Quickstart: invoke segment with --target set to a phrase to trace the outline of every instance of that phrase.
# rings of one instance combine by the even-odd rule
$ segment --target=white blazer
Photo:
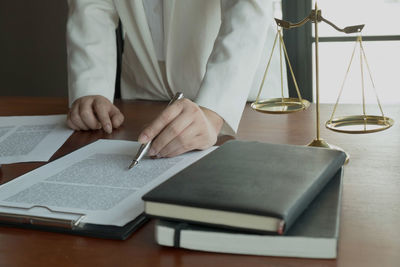
[[[272,0],[164,0],[164,30],[165,68],[161,67],[157,59],[145,13],[142,0],[69,0],[69,13],[67,27],[68,76],[70,103],[83,96],[90,95],[103,95],[113,102],[116,71],[116,52],[115,31],[120,17],[124,29],[125,37],[125,44],[122,62],[121,81],[121,94],[123,99],[137,99],[166,100],[171,98],[175,92],[180,91],[188,98],[220,115],[225,122],[222,132],[232,134],[236,133],[246,100],[255,100],[272,47],[276,31],[272,15]],[[262,97],[280,97],[279,51],[273,56]],[[285,66],[283,76],[286,84]]]

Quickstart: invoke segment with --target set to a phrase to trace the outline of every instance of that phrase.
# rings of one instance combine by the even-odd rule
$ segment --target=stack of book
[[[258,255],[317,258],[336,258],[339,227],[339,219],[343,170],[345,156],[344,152],[319,148],[240,141],[229,141],[200,160],[191,165],[155,188],[143,196],[146,214],[160,219],[156,225],[156,240],[161,245],[206,251]]]

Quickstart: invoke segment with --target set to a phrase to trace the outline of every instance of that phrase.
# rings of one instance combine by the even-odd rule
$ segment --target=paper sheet
[[[82,215],[80,222],[97,224],[122,226],[144,212],[144,204],[141,197],[150,190],[173,175],[213,150],[213,147],[205,151],[191,152],[174,158],[156,159],[145,158],[131,170],[127,169],[140,145],[136,142],[113,140],[99,140],[91,144],[33,171],[11,181],[4,185],[0,186],[0,212],[11,212],[19,214],[57,218],[62,214],[76,214],[70,216],[75,220]]]
[[[74,132],[66,126],[66,115],[49,115],[47,116],[20,116],[0,117],[0,165],[3,164],[19,162],[40,161],[48,161],[51,157],[69,137]]]

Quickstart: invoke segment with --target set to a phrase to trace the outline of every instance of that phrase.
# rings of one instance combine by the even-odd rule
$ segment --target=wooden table
[[[345,149],[351,156],[350,162],[345,168],[342,211],[340,228],[339,253],[337,260],[318,260],[289,258],[248,256],[208,253],[160,247],[155,243],[153,235],[154,222],[150,222],[125,241],[106,240],[46,232],[14,228],[0,227],[0,266],[184,266],[364,266],[400,266],[400,120],[393,127],[380,133],[357,135],[341,134],[329,131],[321,127],[321,136],[329,142]],[[236,138],[269,142],[301,145],[309,142],[315,137],[315,114],[313,105],[309,110],[289,115],[268,115],[257,113],[246,107]],[[155,103],[140,101],[125,101],[117,103],[126,117],[123,126],[109,135],[101,131],[87,132],[76,132],[71,137],[52,158],[53,160],[100,138],[136,140],[141,129],[162,110],[166,103]],[[56,98],[26,98],[0,97],[0,115],[38,115],[67,113],[67,100]],[[5,165],[0,169],[0,183],[4,183],[45,163],[20,163]],[[400,118],[400,106],[384,106],[385,112],[395,120]],[[331,106],[321,105],[321,117],[324,121],[330,117]],[[344,105],[339,108],[352,114],[359,113],[360,108],[356,111],[355,106]],[[219,139],[219,144],[228,138]]]

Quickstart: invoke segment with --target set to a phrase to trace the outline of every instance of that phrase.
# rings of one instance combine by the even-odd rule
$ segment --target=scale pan
[[[335,118],[326,122],[325,127],[333,131],[345,133],[356,134],[371,133],[381,131],[390,128],[394,124],[394,120],[390,118],[382,116],[366,115],[355,115],[351,116],[346,116]]]
[[[276,98],[272,99],[268,99],[257,102],[252,102],[251,107],[255,110],[259,112],[273,114],[283,114],[295,112],[306,109],[310,106],[310,102],[304,99],[303,98],[301,102],[298,98]]]

